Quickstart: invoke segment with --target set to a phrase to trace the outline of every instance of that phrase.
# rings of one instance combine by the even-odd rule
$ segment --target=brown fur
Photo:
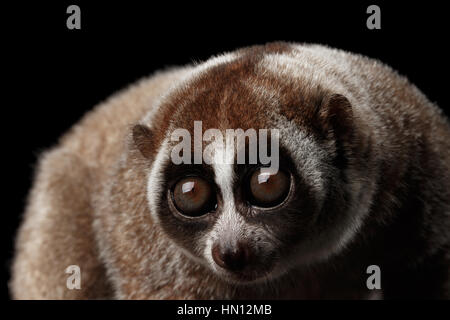
[[[159,73],[116,95],[88,114],[64,136],[56,147],[42,156],[23,222],[18,235],[11,290],[15,299],[83,299],[106,298],[150,299],[255,298],[360,298],[366,296],[364,268],[374,260],[383,261],[388,277],[398,277],[405,266],[404,261],[425,261],[443,251],[448,260],[448,244],[450,181],[450,131],[448,123],[435,107],[413,86],[390,69],[370,59],[337,51],[328,51],[330,59],[345,60],[352,65],[354,76],[333,69],[333,65],[322,65],[319,56],[316,61],[331,78],[318,83],[308,72],[294,80],[268,73],[260,74],[254,68],[269,53],[290,54],[292,47],[282,42],[238,50],[239,57],[231,62],[214,65],[186,83],[181,81],[195,69],[190,67]],[[203,120],[203,128],[267,128],[273,121],[268,100],[255,97],[240,81],[244,79],[279,93],[278,112],[316,138],[334,154],[335,166],[343,173],[348,168],[366,175],[367,181],[374,184],[374,197],[368,221],[348,248],[329,263],[340,276],[336,277],[321,263],[307,272],[297,269],[265,286],[235,286],[222,281],[204,266],[193,262],[151,217],[146,198],[147,177],[160,146],[170,128],[185,128],[192,132],[194,120]],[[65,268],[73,263],[81,267],[81,290],[67,290]],[[415,192],[430,206],[407,222],[420,224],[415,228],[406,222],[396,225],[396,218],[414,214],[412,206],[421,204]],[[148,123],[145,114],[158,105],[157,100],[168,92],[160,107]],[[424,242],[407,233],[414,229],[433,242]],[[380,245],[367,252],[366,243],[374,241]],[[346,89],[344,93],[332,84],[333,79]],[[395,237],[395,233],[405,228],[405,237]],[[429,246],[418,254],[415,247]],[[170,86],[183,83],[170,92]]]

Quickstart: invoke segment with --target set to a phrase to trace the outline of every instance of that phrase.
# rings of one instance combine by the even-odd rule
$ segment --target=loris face
[[[345,97],[315,84],[313,79],[303,78],[300,71],[289,74],[290,62],[278,55],[256,51],[230,55],[215,60],[206,67],[202,67],[184,84],[163,99],[149,126],[137,125],[133,132],[135,142],[149,163],[147,194],[151,215],[164,231],[194,263],[201,263],[223,280],[245,284],[273,279],[301,265],[312,264],[340,251],[353,236],[361,222],[363,211],[359,206],[364,200],[361,185],[349,182],[348,175],[352,175],[352,181],[358,181],[352,145],[357,133],[353,124],[352,106]],[[277,170],[268,174],[264,169],[271,166],[260,159],[250,161],[252,146],[249,139],[245,140],[245,162],[238,164],[237,153],[244,147],[226,148],[226,142],[218,139],[202,140],[203,135],[209,128],[221,132],[226,141],[226,129],[278,130]],[[192,152],[190,163],[173,163],[173,151],[179,142],[171,140],[172,133],[180,128],[190,133]],[[194,164],[194,151],[200,146],[210,151]],[[202,131],[200,136],[194,130],[195,121],[202,121]],[[267,135],[268,148],[274,145],[274,135]],[[279,59],[279,72],[273,68],[273,59]],[[290,54],[286,48],[272,48],[284,51],[285,56]],[[260,140],[255,149],[260,151]],[[235,159],[229,164],[225,159]]]

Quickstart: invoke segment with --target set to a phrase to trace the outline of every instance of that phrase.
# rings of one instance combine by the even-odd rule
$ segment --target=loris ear
[[[138,124],[133,127],[132,131],[132,135],[133,139],[135,145],[144,157],[151,159],[153,154],[154,148],[154,142],[153,135],[150,129],[144,125]]]
[[[320,107],[317,113],[317,117],[319,128],[325,136],[328,136],[332,133],[337,140],[348,140],[352,138],[354,125],[352,106],[346,97],[340,94],[329,94],[323,99]]]

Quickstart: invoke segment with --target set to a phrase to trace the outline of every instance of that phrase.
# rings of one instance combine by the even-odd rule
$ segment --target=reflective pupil
[[[194,188],[195,182],[189,181],[190,182],[183,183],[182,186],[182,192],[184,193],[191,192]]]
[[[290,185],[290,176],[279,170],[276,174],[271,175],[269,172],[262,172],[258,170],[251,176],[249,184],[250,198],[249,200],[252,204],[264,207],[272,207],[277,205],[285,199],[289,191]]]
[[[260,184],[267,183],[270,178],[270,174],[268,173],[262,173],[258,174],[258,183]]]
[[[214,209],[215,203],[212,190],[208,182],[198,177],[193,177],[189,178],[185,178],[179,181],[175,186],[172,192],[173,202],[178,211],[185,215],[192,216],[200,216],[205,214]]]

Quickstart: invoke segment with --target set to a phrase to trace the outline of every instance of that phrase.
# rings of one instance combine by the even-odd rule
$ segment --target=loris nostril
[[[248,264],[250,255],[248,246],[242,243],[240,243],[235,246],[231,247],[229,246],[222,248],[217,244],[213,246],[212,251],[212,255],[213,259],[220,267],[234,271],[239,271],[243,269]]]

